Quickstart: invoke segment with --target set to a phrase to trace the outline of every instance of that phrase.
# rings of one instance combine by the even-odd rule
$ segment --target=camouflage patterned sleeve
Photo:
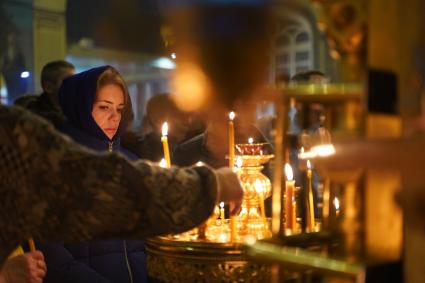
[[[15,247],[26,238],[32,236],[38,240],[69,241],[78,241],[96,238],[113,238],[122,237],[139,238],[168,233],[174,233],[187,230],[199,224],[209,216],[213,209],[217,195],[215,174],[207,167],[164,169],[143,161],[133,163],[116,154],[96,154],[76,144],[57,132],[48,124],[37,117],[17,107],[7,108],[0,105],[0,218],[0,262]]]

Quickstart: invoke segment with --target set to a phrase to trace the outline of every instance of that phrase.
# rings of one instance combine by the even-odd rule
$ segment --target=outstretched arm
[[[32,236],[40,240],[80,241],[94,238],[117,237],[143,237],[184,231],[194,227],[208,218],[218,198],[225,201],[240,200],[242,196],[242,190],[234,174],[216,174],[207,167],[163,169],[143,161],[132,163],[123,157],[115,154],[99,155],[76,144],[54,130],[51,126],[35,116],[17,107],[7,108],[0,105],[0,195],[0,217],[0,260],[3,261],[6,255],[16,246],[25,239]],[[221,189],[225,193],[219,193],[217,183],[222,184]],[[231,179],[225,182],[224,178]]]

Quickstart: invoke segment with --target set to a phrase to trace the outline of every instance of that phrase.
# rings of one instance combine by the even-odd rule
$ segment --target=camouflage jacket
[[[77,144],[54,130],[52,126],[38,117],[18,107],[10,107],[0,106],[0,265],[14,248],[31,236],[38,240],[65,241],[80,241],[92,239],[117,238],[136,239],[162,234],[182,232],[198,225],[211,214],[217,197],[217,183],[214,173],[206,167],[164,169],[145,161],[131,162],[117,154],[97,154]]]

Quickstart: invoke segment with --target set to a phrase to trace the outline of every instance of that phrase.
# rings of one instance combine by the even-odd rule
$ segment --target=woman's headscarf
[[[77,74],[66,78],[63,82],[59,92],[59,102],[68,123],[74,127],[94,137],[104,140],[110,140],[103,131],[97,124],[92,116],[92,112],[93,104],[95,100],[97,91],[97,82],[100,76],[107,70],[111,69],[119,74],[112,66],[101,66]],[[114,137],[114,139],[122,134],[126,129],[127,125],[131,122],[133,115],[130,97],[125,86],[123,91],[125,104],[118,130]]]

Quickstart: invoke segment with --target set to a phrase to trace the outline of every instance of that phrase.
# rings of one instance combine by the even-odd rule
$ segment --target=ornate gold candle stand
[[[221,219],[218,207],[204,225],[182,234],[155,238],[147,240],[146,245],[148,253],[148,268],[150,276],[168,282],[269,282],[271,277],[271,265],[254,263],[247,259],[246,252],[241,243],[250,240],[262,239],[271,237],[270,220],[265,217],[264,200],[271,195],[271,183],[267,176],[261,173],[264,164],[268,162],[274,156],[263,154],[263,144],[239,144],[235,146],[238,151],[236,157],[238,175],[245,192],[241,211],[239,215],[235,217],[236,236],[233,243],[231,239],[231,227],[229,219]]]

